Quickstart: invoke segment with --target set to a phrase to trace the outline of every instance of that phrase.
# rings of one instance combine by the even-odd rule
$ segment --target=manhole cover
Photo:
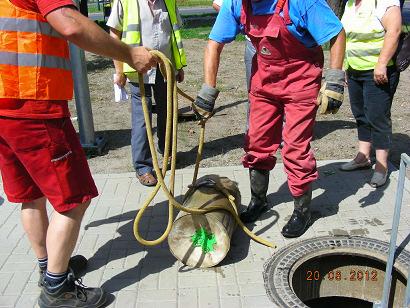
[[[274,303],[281,307],[307,307],[316,308],[329,307],[336,308],[340,307],[371,308],[373,303],[381,299],[389,244],[378,240],[360,237],[332,237],[328,236],[311,239],[292,244],[280,250],[265,264],[264,273],[264,278],[267,294]],[[397,257],[393,271],[392,288],[389,307],[399,307],[403,304],[410,260],[410,254],[403,250]]]

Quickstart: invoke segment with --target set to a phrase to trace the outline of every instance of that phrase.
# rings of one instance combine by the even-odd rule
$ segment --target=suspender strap
[[[283,9],[284,14],[283,19],[284,17],[285,24],[288,25],[292,23],[289,13],[289,0],[278,0],[275,10],[275,14],[278,14],[278,16]]]

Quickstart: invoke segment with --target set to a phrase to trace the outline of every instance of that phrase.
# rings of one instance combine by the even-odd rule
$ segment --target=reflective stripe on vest
[[[346,9],[342,18],[342,22],[346,32],[346,45],[345,66],[350,67],[356,70],[370,70],[374,69],[378,61],[379,56],[384,43],[385,30],[375,15],[376,4],[376,0],[371,0],[363,1],[356,11],[354,0],[349,0],[346,5]],[[390,61],[388,65],[392,65],[394,61]]]
[[[122,41],[127,44],[134,47],[141,46],[141,31],[139,11],[138,0],[117,0],[121,1],[124,13],[123,26]],[[176,5],[175,0],[164,0],[172,27],[171,44],[172,54],[177,71],[185,66],[186,66],[186,57],[182,42],[182,40],[176,12]],[[135,73],[135,70],[125,63],[123,70],[125,74],[130,74]]]
[[[69,54],[68,44],[47,22],[42,15],[32,11],[22,9],[14,5],[8,0],[0,0],[0,98],[7,98],[41,100],[68,100],[72,98],[73,92],[73,84]]]

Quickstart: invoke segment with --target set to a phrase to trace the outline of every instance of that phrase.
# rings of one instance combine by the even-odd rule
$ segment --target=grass
[[[193,7],[198,6],[207,7],[211,7],[212,5],[212,0],[177,0],[177,6],[180,7]]]
[[[210,32],[212,28],[211,26],[204,26],[206,27],[188,28],[184,28],[181,30],[182,38],[185,39],[202,39],[207,40]],[[236,41],[241,41],[245,40],[245,36],[241,34],[236,37]]]

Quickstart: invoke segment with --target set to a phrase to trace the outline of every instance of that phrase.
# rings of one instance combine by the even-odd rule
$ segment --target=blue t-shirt
[[[289,6],[289,14],[293,24],[287,26],[293,35],[308,48],[324,44],[334,37],[341,31],[343,27],[339,19],[328,5],[325,0],[291,0]],[[242,0],[223,0],[222,6],[209,36],[210,39],[220,43],[228,43],[234,40],[238,33],[243,31],[243,25],[240,24],[240,17],[242,4]],[[252,12],[256,15],[260,15],[273,14],[276,6],[277,0],[263,0],[256,2],[252,2]]]

